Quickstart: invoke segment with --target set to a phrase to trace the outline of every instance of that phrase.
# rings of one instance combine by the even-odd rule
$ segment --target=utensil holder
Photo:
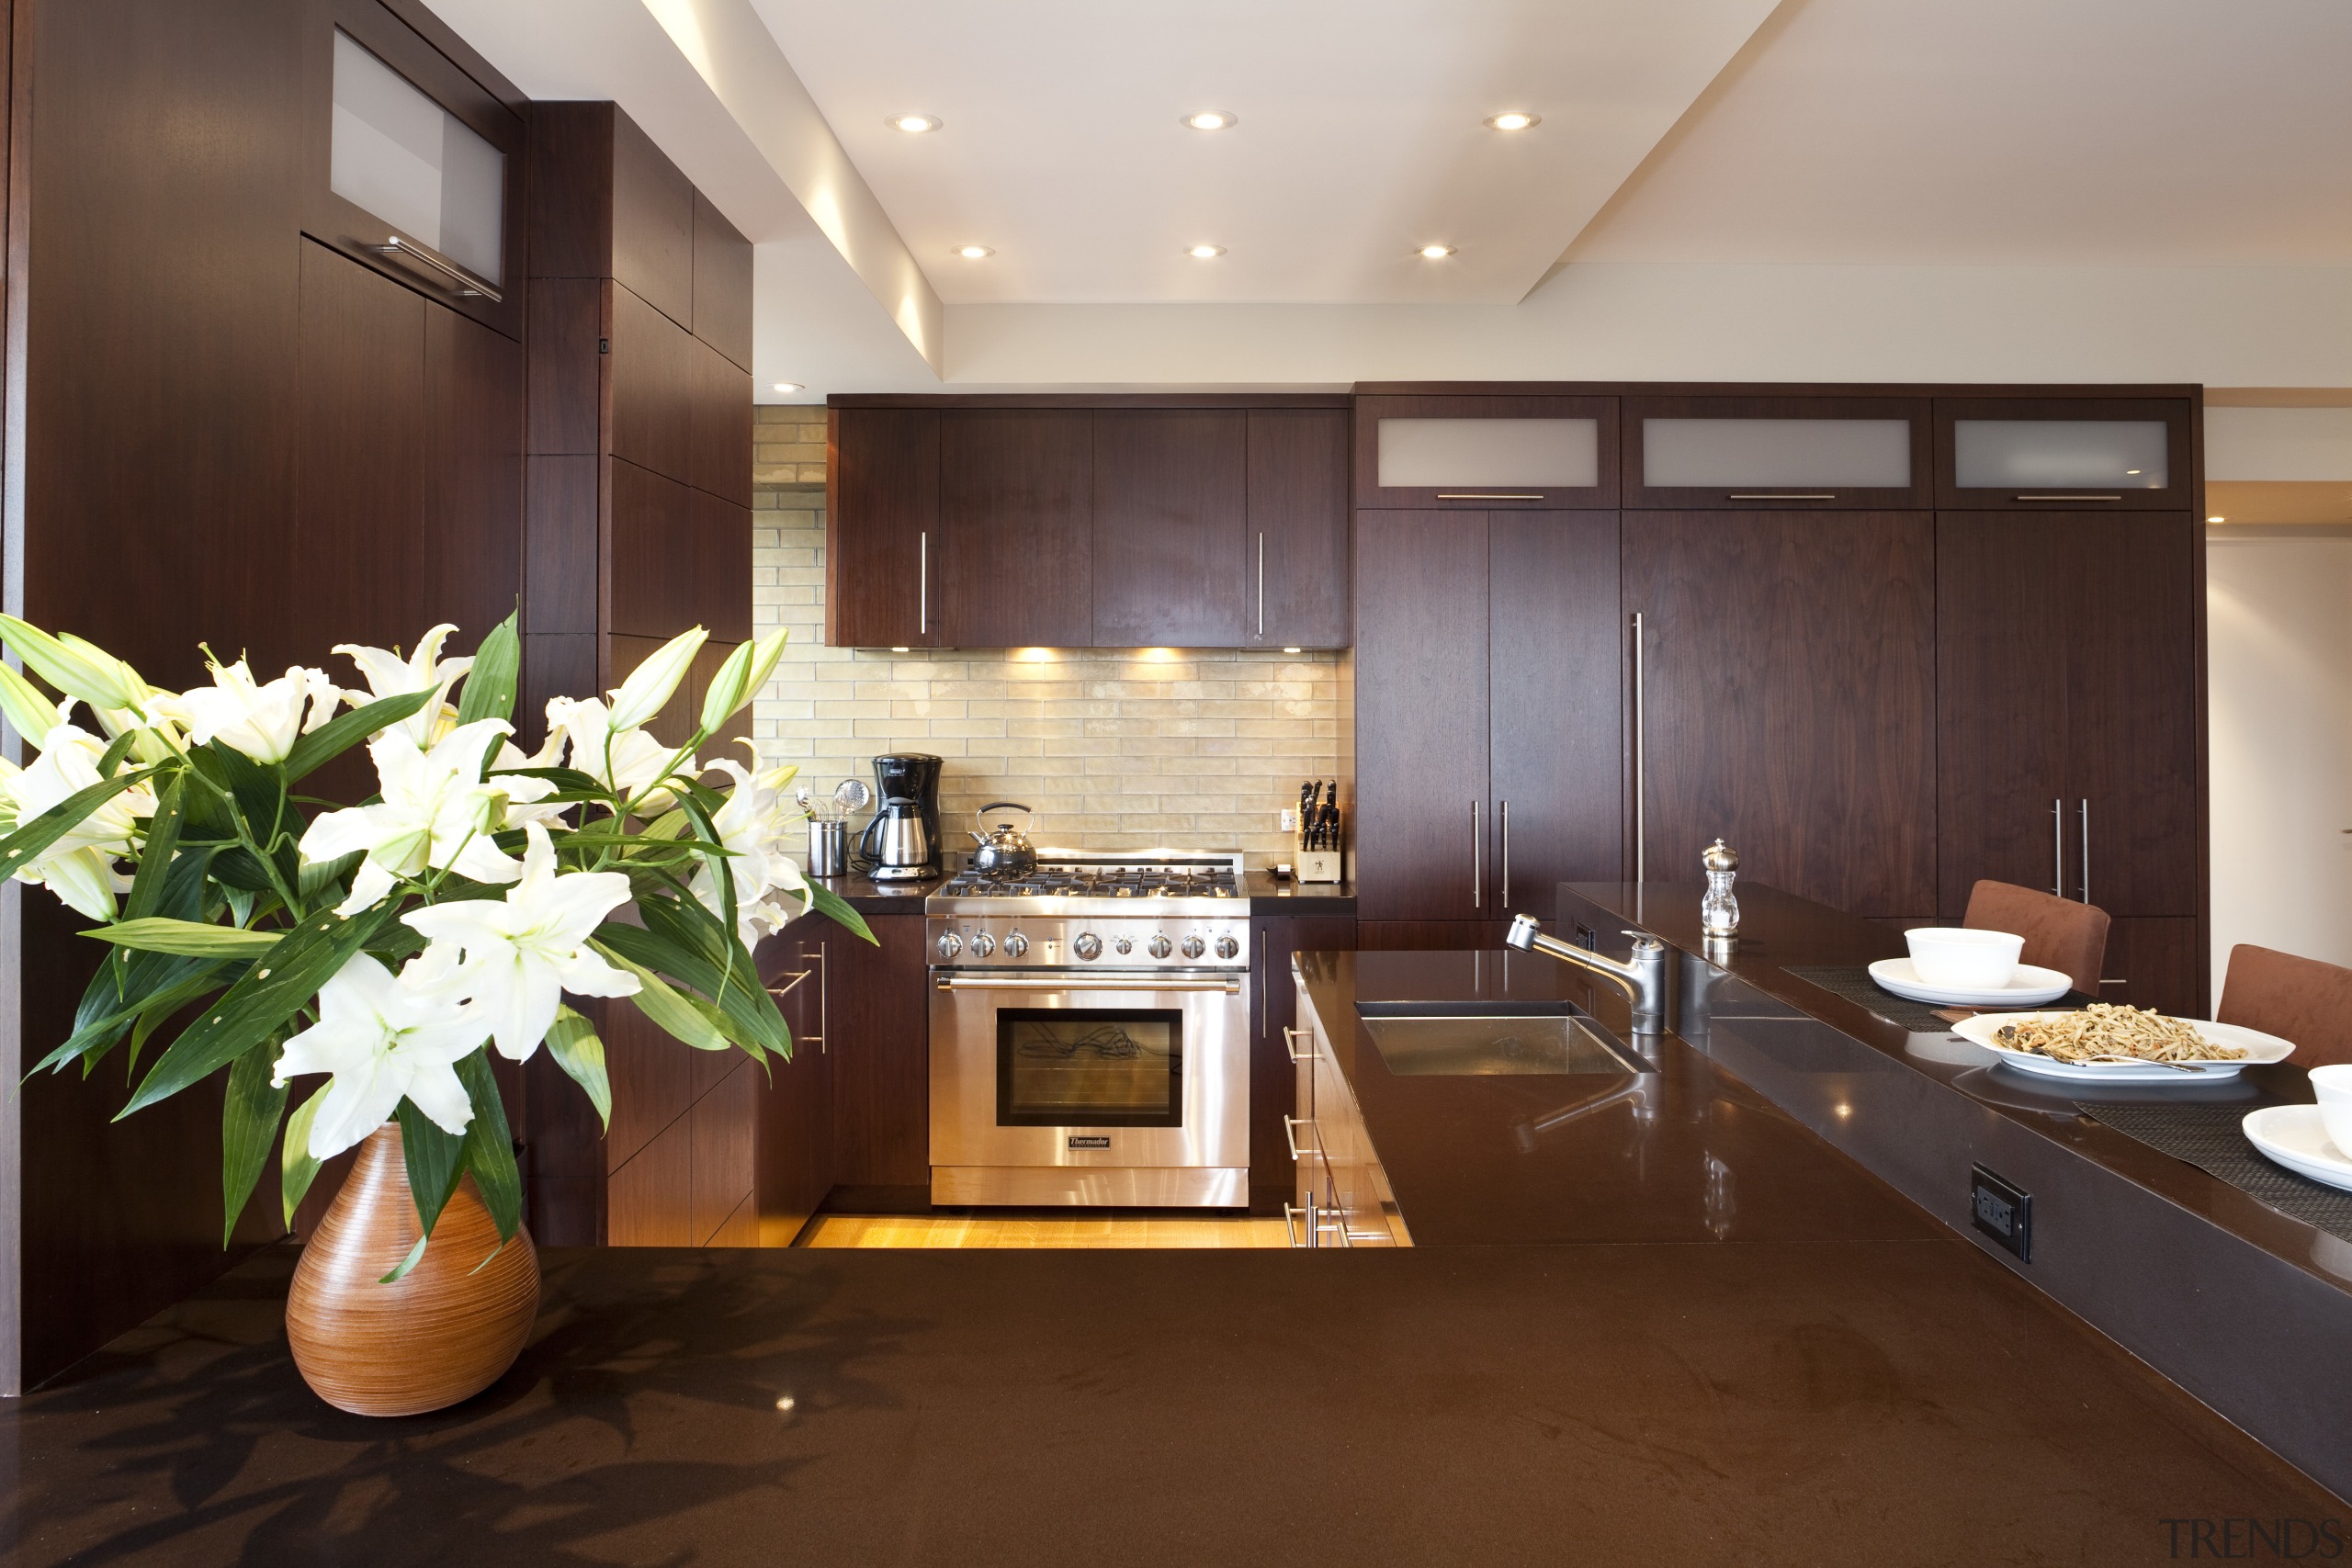
[[[843,820],[811,819],[808,824],[808,874],[818,877],[828,878],[844,876],[847,872],[847,826]]]

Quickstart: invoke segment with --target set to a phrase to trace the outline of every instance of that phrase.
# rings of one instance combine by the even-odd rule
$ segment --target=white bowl
[[[1921,927],[1905,933],[1914,966],[1921,979],[1933,986],[1991,990],[2007,986],[2016,971],[2023,944],[2022,936],[1962,928]]]
[[[2352,1064],[2334,1064],[2312,1068],[2308,1075],[2329,1141],[2352,1160]]]

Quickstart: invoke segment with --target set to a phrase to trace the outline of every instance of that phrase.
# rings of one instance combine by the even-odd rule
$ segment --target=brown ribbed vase
[[[423,1258],[405,1278],[389,1284],[380,1281],[409,1253],[421,1233],[396,1124],[387,1124],[365,1139],[349,1177],[298,1262],[287,1306],[288,1334],[296,1365],[314,1393],[342,1410],[368,1416],[405,1416],[436,1410],[460,1402],[490,1385],[514,1362],[526,1342],[537,1307],[540,1275],[527,1229],[520,1229],[499,1255],[482,1263],[499,1246],[496,1225],[469,1174],[445,1207]]]

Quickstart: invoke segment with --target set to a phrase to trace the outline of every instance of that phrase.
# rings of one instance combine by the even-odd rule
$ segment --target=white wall
[[[2342,830],[2352,826],[2352,536],[2242,536],[2225,529],[2208,536],[2209,632],[2212,835],[2213,994],[2218,1003],[2231,946],[2246,942],[2352,965],[2352,837]]]

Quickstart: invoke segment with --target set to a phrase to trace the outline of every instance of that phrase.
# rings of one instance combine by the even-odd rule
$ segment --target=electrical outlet
[[[1297,811],[1292,808],[1286,808],[1279,811],[1279,830],[1285,832],[1295,832],[1297,829]]]

